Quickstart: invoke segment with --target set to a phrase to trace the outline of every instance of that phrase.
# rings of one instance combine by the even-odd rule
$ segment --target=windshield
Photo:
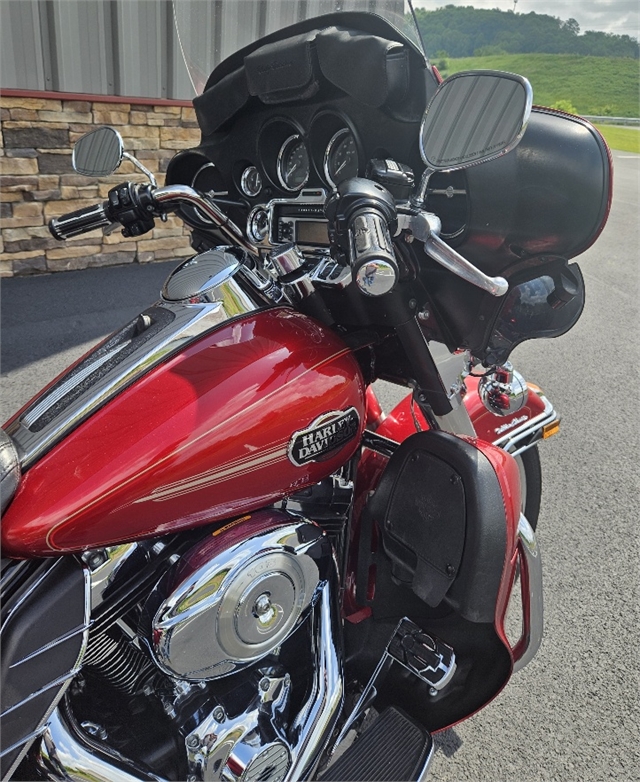
[[[188,70],[195,94],[201,94],[212,70],[222,61],[240,49],[278,30],[308,19],[327,14],[346,13],[356,11],[372,12],[388,21],[417,47],[423,50],[419,32],[414,17],[410,0],[173,0],[174,19],[184,60]]]

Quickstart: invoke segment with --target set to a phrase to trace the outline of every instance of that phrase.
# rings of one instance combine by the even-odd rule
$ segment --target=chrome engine
[[[84,780],[170,779],[281,782],[308,774],[332,733],[343,702],[342,662],[338,645],[337,580],[333,547],[322,528],[304,518],[283,511],[265,510],[226,525],[178,553],[138,544],[90,553],[88,563],[93,570],[95,631],[90,639],[82,672],[50,720],[34,760],[39,774],[51,779]],[[164,573],[145,597],[137,593],[137,605],[107,626],[104,619],[126,592],[123,581],[144,577],[143,561],[163,556]]]
[[[258,515],[242,522],[242,535],[250,535],[225,549],[226,537],[238,538],[232,526],[222,530],[190,551],[169,573],[150,600],[152,607],[158,595],[163,599],[151,623],[151,641],[154,657],[159,667],[170,675],[190,681],[211,680],[233,673],[261,659],[288,639],[309,607],[321,581],[316,560],[323,530],[311,524],[291,524],[287,517],[275,528],[270,514],[266,519]]]

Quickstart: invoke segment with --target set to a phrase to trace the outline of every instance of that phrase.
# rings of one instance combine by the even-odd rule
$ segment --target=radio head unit
[[[249,216],[247,224],[247,232],[252,241],[263,247],[268,247],[289,242],[293,242],[302,247],[317,248],[328,248],[330,244],[328,233],[328,222],[324,215],[324,208],[326,193],[322,188],[303,190],[296,199],[274,199],[264,206],[259,206],[253,209]]]

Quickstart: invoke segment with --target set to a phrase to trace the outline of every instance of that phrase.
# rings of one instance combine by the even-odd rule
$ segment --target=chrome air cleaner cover
[[[160,602],[151,622],[151,647],[159,666],[170,675],[189,680],[208,680],[227,675],[262,658],[286,640],[303,618],[320,583],[324,560],[330,555],[331,547],[320,528],[304,519],[280,511],[262,511],[244,519],[233,522],[194,546],[159,583],[147,607],[152,610]]]

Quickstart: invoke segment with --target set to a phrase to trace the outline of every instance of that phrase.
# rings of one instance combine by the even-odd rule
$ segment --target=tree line
[[[433,11],[416,8],[416,16],[427,52],[442,57],[461,57],[491,55],[505,53],[531,53],[572,54],[613,57],[640,58],[640,45],[636,39],[626,35],[618,35],[597,31],[587,31],[581,34],[578,22],[572,18],[564,21],[556,17],[530,12],[525,14],[508,11],[480,9],[470,7],[448,5]]]

